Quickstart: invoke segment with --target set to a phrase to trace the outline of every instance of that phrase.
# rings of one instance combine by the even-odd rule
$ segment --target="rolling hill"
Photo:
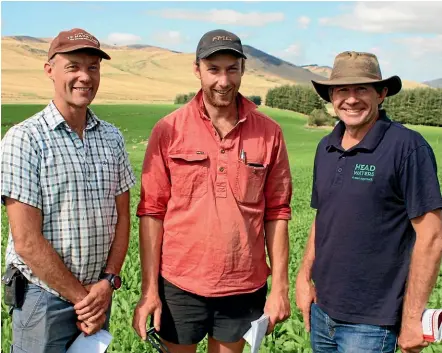
[[[437,79],[429,81],[423,82],[426,84],[431,87],[436,88],[441,88],[442,90],[442,78],[438,78],[440,79]]]
[[[147,103],[151,102],[164,103],[171,103],[178,94],[198,91],[200,85],[198,79],[193,75],[192,68],[194,53],[182,53],[148,45],[113,46],[105,44],[101,46],[111,55],[112,61],[104,60],[102,64],[102,79],[95,103]],[[2,83],[1,99],[5,103],[46,103],[51,99],[53,92],[52,82],[45,76],[43,69],[51,38],[36,38],[28,36],[2,37],[1,49]],[[248,58],[246,65],[246,71],[242,82],[241,91],[244,95],[259,95],[264,99],[269,88],[286,84],[311,84],[310,80],[321,80],[320,72],[313,72],[302,67],[294,65],[248,45],[244,45],[244,50]]]

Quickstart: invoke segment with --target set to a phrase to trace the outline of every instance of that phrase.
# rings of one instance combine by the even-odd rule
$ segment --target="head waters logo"
[[[352,179],[364,181],[368,181],[372,182],[375,175],[376,167],[375,165],[363,164],[356,164],[354,170],[353,174]]]

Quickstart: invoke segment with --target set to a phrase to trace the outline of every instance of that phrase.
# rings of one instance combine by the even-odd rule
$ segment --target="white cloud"
[[[418,59],[427,56],[431,56],[435,59],[439,60],[439,62],[442,62],[442,35],[438,35],[433,37],[411,37],[399,39],[396,39],[396,42],[406,46],[406,52],[414,58]]]
[[[113,45],[128,45],[135,44],[139,43],[142,39],[141,37],[133,34],[127,33],[111,33],[107,38],[106,43]]]
[[[300,28],[305,29],[307,29],[311,21],[310,17],[302,16],[297,19],[297,22]]]
[[[165,46],[170,45],[177,45],[182,43],[188,40],[189,39],[185,37],[178,31],[167,31],[165,32],[157,32],[153,34],[153,38],[158,42]]]
[[[304,52],[303,48],[300,44],[296,43],[293,43],[286,48],[280,51],[274,53],[273,55],[280,58],[293,63],[298,64],[302,63],[304,59]]]
[[[296,44],[291,44],[290,46],[285,49],[284,50],[283,52],[290,56],[297,57],[301,55],[301,47],[300,45],[295,43]]]
[[[349,13],[344,13],[335,17],[325,18],[318,19],[321,25],[336,26],[349,29],[366,32],[382,33],[393,32],[406,32],[442,34],[442,22],[440,17],[442,12],[442,2],[415,1],[411,2],[359,2],[354,5]]]
[[[164,9],[166,10],[154,11],[150,11],[149,14],[158,15],[163,18],[199,21],[208,22],[225,25],[237,25],[255,27],[259,27],[274,22],[279,22],[284,20],[284,13],[280,12],[266,13],[255,12],[243,13],[227,9],[224,10],[214,9],[207,11],[195,11],[180,9]]]
[[[245,38],[246,39],[251,38],[251,37],[250,33],[248,33],[242,32],[244,33],[239,33],[237,34],[239,38],[240,38],[243,43]]]

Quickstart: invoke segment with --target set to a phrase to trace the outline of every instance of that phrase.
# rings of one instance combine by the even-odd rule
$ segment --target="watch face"
[[[119,289],[120,288],[122,283],[121,278],[120,276],[115,275],[113,278],[112,282],[113,286],[115,289]]]

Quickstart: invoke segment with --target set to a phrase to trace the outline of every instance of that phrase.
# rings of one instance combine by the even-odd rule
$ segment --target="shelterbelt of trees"
[[[442,127],[442,89],[427,88],[403,89],[399,94],[385,99],[383,106],[390,118],[395,121],[404,124],[436,126]],[[317,95],[313,88],[303,85],[286,85],[277,87],[268,90],[265,100],[265,105],[270,107],[289,110],[308,115],[313,119],[308,123],[311,125],[334,125],[337,120],[328,114],[326,107],[326,102]],[[188,102],[196,93],[192,92],[193,93],[177,95],[175,99],[175,104],[183,104]],[[261,96],[252,96],[248,98],[255,102],[258,106],[261,104]]]

